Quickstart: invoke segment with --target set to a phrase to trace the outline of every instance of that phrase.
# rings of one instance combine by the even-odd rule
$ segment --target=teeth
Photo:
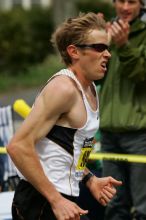
[[[100,66],[105,67],[106,67],[106,64],[104,63]]]

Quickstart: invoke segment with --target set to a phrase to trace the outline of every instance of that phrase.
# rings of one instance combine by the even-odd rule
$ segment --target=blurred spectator
[[[4,179],[4,158],[2,154],[0,154],[0,193],[2,191],[2,187]],[[3,145],[3,143],[1,139],[0,140],[0,147],[4,146]]]
[[[10,158],[7,154],[0,154],[0,180],[1,190],[3,191],[14,190],[19,180],[18,176],[17,176],[15,168]],[[13,135],[14,130],[13,127],[12,109],[11,106],[3,106],[5,107],[0,107],[0,146],[3,147],[7,145],[10,139]]]
[[[108,72],[101,89],[100,102],[101,124],[100,123],[101,133],[101,137],[102,151],[110,153],[135,154],[146,155],[146,25],[141,18],[141,10],[144,5],[144,1],[140,0],[115,0],[114,5],[116,10],[117,16],[112,22],[108,24],[109,32],[112,41],[111,46],[111,51],[112,57],[109,63]],[[146,168],[146,164],[131,163],[111,161],[104,161],[103,166],[103,175],[105,176],[110,175],[118,179],[123,181],[123,186],[119,188],[118,192],[106,209],[105,220],[128,220],[133,219],[132,216],[131,209],[134,205],[135,215],[135,219],[140,220],[146,219],[146,177],[145,172]]]

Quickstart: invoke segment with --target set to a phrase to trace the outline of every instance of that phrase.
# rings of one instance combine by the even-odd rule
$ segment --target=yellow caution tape
[[[123,154],[107,153],[91,153],[89,159],[92,160],[105,160],[120,161],[130,162],[141,163],[146,163],[146,156],[142,155],[135,155]]]
[[[6,154],[7,152],[5,147],[0,147],[0,154]]]
[[[146,163],[146,156],[142,155],[136,155],[122,154],[106,153],[91,153],[89,159],[92,160],[108,160],[117,161],[130,162],[134,163],[132,162],[139,163]],[[0,147],[0,154],[6,154],[7,152],[5,147]]]
[[[91,153],[89,159],[92,160],[104,160],[121,161],[129,162],[142,163],[146,163],[146,156],[142,155],[134,155],[124,154],[106,153],[102,153],[98,152],[100,153]],[[20,99],[19,99],[17,100],[16,100],[13,106],[13,108],[18,114],[24,118],[30,113],[31,109],[31,108],[24,100]],[[0,147],[0,154],[7,153],[6,148],[4,147]]]

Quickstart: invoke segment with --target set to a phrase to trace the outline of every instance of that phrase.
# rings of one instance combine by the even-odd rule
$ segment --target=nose
[[[127,1],[123,3],[123,9],[126,10],[128,9],[129,5],[129,3]]]
[[[109,59],[111,57],[111,53],[107,50],[104,51],[104,56],[108,57]]]

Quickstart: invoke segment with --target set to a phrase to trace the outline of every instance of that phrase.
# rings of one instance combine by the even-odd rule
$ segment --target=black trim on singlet
[[[46,137],[60,146],[64,149],[70,154],[73,156],[73,148],[74,148],[73,144],[75,132],[78,130],[76,129],[65,127],[63,127],[58,125],[54,125],[54,126],[51,130],[47,135]]]

